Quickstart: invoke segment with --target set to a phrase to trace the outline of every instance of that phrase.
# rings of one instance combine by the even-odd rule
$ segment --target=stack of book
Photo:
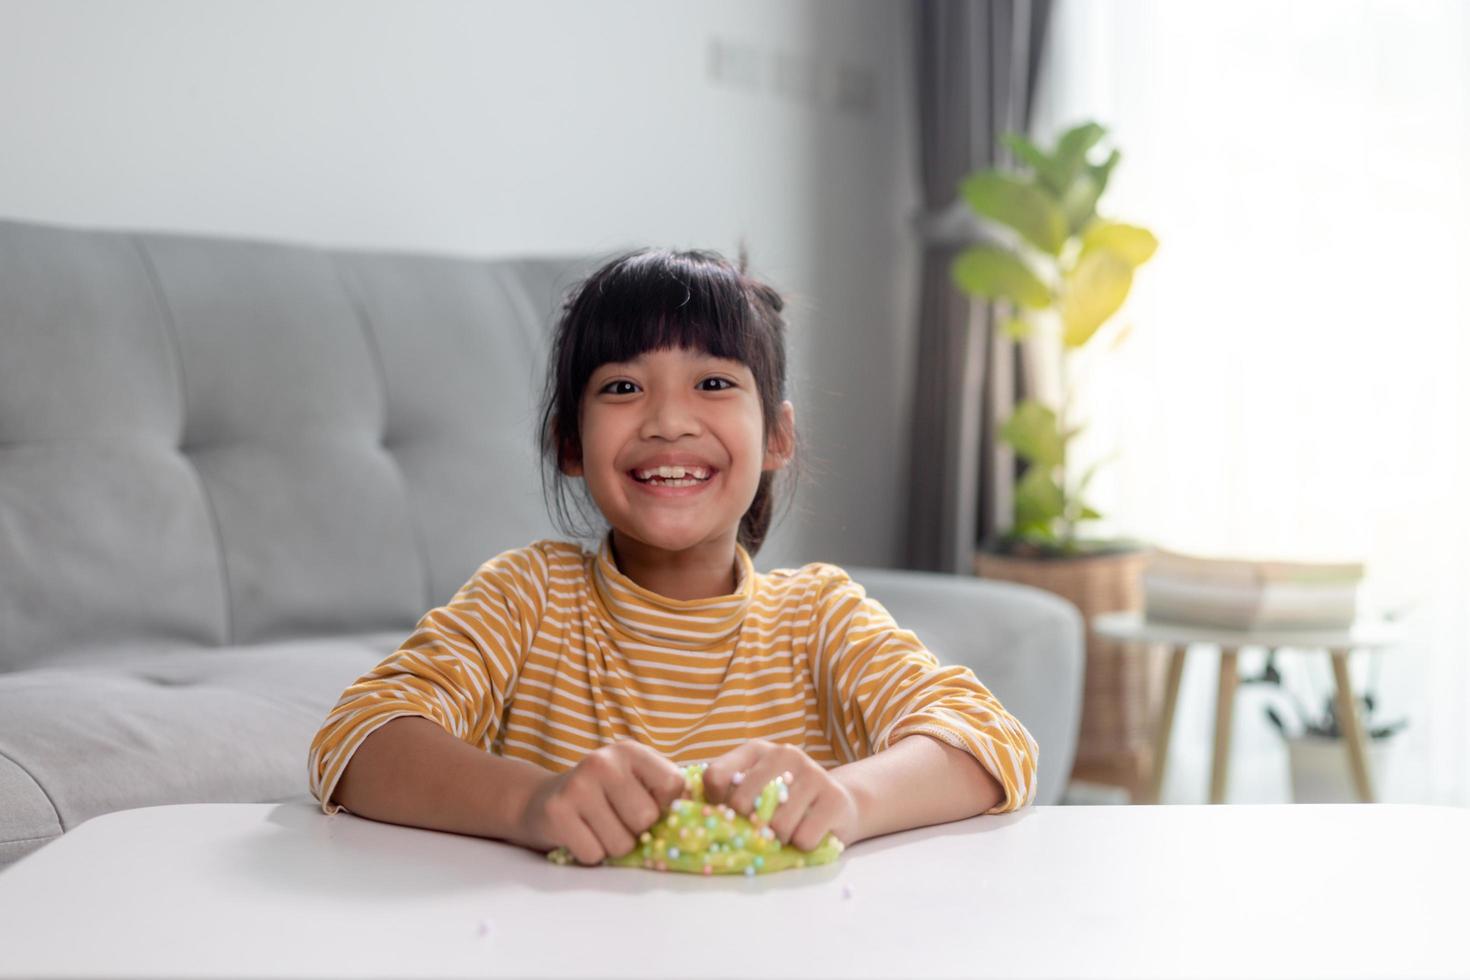
[[[1358,562],[1319,563],[1196,557],[1166,550],[1154,550],[1142,576],[1146,615],[1148,619],[1245,630],[1289,628],[1336,629],[1350,627],[1357,615],[1359,589],[1365,574],[1365,566]]]

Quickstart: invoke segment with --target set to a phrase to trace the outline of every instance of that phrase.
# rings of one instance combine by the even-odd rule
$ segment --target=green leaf
[[[1050,538],[1052,523],[1063,514],[1065,502],[1061,490],[1053,479],[1047,467],[1033,464],[1015,486],[1014,513],[1017,529],[1023,532],[1038,532]]]
[[[1034,331],[1034,325],[1024,317],[1007,317],[1001,323],[1001,328],[1006,336],[1013,340],[1019,341],[1024,340],[1031,336]]]
[[[1101,189],[1094,178],[1088,173],[1082,173],[1075,177],[1062,198],[1062,210],[1070,233],[1075,233],[1087,226],[1096,215],[1096,208]]]
[[[973,295],[1012,301],[1019,306],[1036,309],[1045,308],[1053,302],[1051,292],[1019,257],[1007,250],[996,246],[974,246],[957,256],[951,267],[951,278],[960,288]]]
[[[1081,507],[1079,515],[1074,519],[1078,521],[1100,519],[1103,515],[1091,507],[1085,504]]]
[[[1001,142],[1011,150],[1015,157],[1034,171],[1043,187],[1059,198],[1066,185],[1065,177],[1051,157],[1033,143],[1021,135],[1012,133],[1002,136]]]
[[[1088,166],[1088,170],[1097,184],[1099,197],[1106,190],[1111,173],[1121,158],[1121,152],[1114,149],[1102,164]]]
[[[1059,253],[1067,235],[1066,223],[1061,211],[1049,195],[1034,185],[1010,174],[990,170],[973,173],[962,181],[960,193],[977,213],[1013,229],[1038,248],[1052,256]]]
[[[1078,348],[1085,344],[1107,320],[1121,307],[1131,289],[1132,267],[1123,259],[1108,249],[1098,249],[1081,255],[1076,266],[1067,277],[1061,299],[1060,308],[1063,325],[1063,341],[1067,347]]]
[[[1018,521],[1013,532],[1015,539],[1033,544],[1056,542],[1057,538],[1050,522],[1040,521],[1022,523]]]
[[[1048,469],[1061,464],[1064,460],[1065,442],[1058,430],[1056,414],[1048,407],[1035,400],[1025,400],[1019,404],[1002,427],[999,434],[1020,456],[1033,464],[1033,468],[1040,467]]]
[[[1094,122],[1086,122],[1070,129],[1059,137],[1056,150],[1053,156],[1065,186],[1071,183],[1085,165],[1087,152],[1099,142],[1106,131],[1104,127]]]
[[[1145,228],[1119,222],[1107,221],[1098,221],[1089,226],[1082,236],[1083,253],[1100,248],[1109,249],[1127,262],[1135,269],[1149,260],[1156,252],[1158,245],[1156,237]]]

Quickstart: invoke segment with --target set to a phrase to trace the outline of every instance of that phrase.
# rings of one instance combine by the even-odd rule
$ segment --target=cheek
[[[744,470],[757,474],[761,471],[764,457],[764,434],[761,425],[757,424],[743,426],[740,435],[740,467]]]
[[[581,436],[584,465],[590,469],[596,468],[603,464],[615,449],[615,443],[612,439],[607,421],[597,412],[585,414],[581,423]]]

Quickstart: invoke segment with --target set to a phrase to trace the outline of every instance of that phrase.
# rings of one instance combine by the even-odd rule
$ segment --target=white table
[[[1343,740],[1359,800],[1367,804],[1376,800],[1368,759],[1367,740],[1351,685],[1347,659],[1354,650],[1384,650],[1401,642],[1397,625],[1389,621],[1362,622],[1347,630],[1236,630],[1149,620],[1135,611],[1095,615],[1090,624],[1097,635],[1133,646],[1163,646],[1170,655],[1160,715],[1155,724],[1153,760],[1147,802],[1159,803],[1186,653],[1193,644],[1219,647],[1220,657],[1210,795],[1210,803],[1225,803],[1234,700],[1238,679],[1238,652],[1245,647],[1261,647],[1270,650],[1321,650],[1327,653],[1334,679],[1336,711],[1345,735]]]
[[[1465,885],[1470,878],[1470,810],[1408,805],[1036,807],[876,839],[849,848],[838,864],[753,878],[686,876],[631,869],[559,867],[532,853],[495,842],[374,822],[345,813],[327,817],[309,804],[181,805],[117,812],[88,821],[0,873],[0,977],[506,977],[1261,977],[1470,977]]]

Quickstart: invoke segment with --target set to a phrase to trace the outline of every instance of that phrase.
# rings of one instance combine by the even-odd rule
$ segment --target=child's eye
[[[704,389],[707,390],[720,391],[735,387],[734,383],[728,379],[721,377],[710,377],[701,382],[701,386],[712,382],[718,383],[724,387]]]
[[[625,391],[615,391],[609,392],[610,389],[618,385],[626,385],[630,387],[636,387],[632,382],[625,380],[615,380],[604,385],[601,390],[603,393],[620,394],[626,394],[631,392]]]

